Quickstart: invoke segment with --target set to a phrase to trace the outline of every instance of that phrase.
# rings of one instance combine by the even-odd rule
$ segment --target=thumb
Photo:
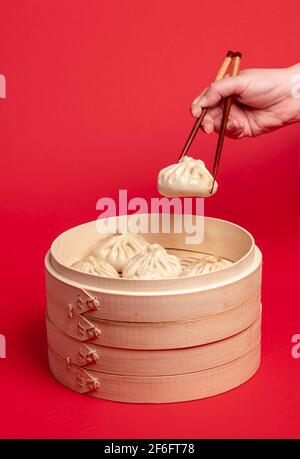
[[[241,75],[237,75],[239,76],[225,78],[221,80],[214,82],[203,91],[193,102],[191,108],[192,113],[195,117],[199,117],[203,108],[210,108],[218,104],[221,99],[233,95],[238,95],[242,93],[246,86],[246,79]]]

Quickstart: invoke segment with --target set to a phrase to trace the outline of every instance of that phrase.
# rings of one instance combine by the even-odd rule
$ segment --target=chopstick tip
[[[227,56],[225,57],[233,57],[234,56],[234,52],[230,50],[227,52]]]

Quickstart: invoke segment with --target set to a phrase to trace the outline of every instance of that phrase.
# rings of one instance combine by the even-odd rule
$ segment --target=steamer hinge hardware
[[[80,315],[90,311],[94,311],[98,310],[100,306],[100,302],[98,297],[91,295],[90,293],[83,289],[80,290],[86,295],[86,298],[83,298],[82,294],[78,292],[75,304],[71,303],[68,306],[68,319],[72,319],[74,314]]]
[[[96,325],[89,321],[85,318],[81,316],[80,317],[77,326],[78,331],[81,336],[87,339],[94,339],[101,335],[101,331]]]
[[[77,331],[81,337],[86,338],[82,340],[94,339],[101,335],[101,330],[94,324],[90,321],[85,318],[84,315],[86,312],[91,311],[98,310],[100,303],[99,299],[95,296],[92,296],[90,293],[83,289],[81,289],[86,296],[84,299],[82,295],[78,293],[75,303],[68,304],[67,309],[67,316],[70,320],[74,319],[78,319],[77,327]]]
[[[80,370],[76,370],[75,374],[76,380],[77,385],[83,389],[85,389],[85,392],[98,391],[100,388],[100,382],[98,378],[93,376],[86,371],[82,369],[78,369]]]
[[[99,355],[96,350],[84,344],[78,349],[77,360],[79,365],[86,365],[94,363],[96,363],[99,358]]]

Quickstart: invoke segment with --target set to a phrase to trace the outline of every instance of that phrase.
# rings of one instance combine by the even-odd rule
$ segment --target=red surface
[[[156,196],[155,176],[161,167],[174,161],[192,124],[189,103],[210,80],[228,48],[240,49],[244,52],[243,67],[278,67],[291,65],[299,60],[299,2],[286,0],[283,8],[271,1],[218,2],[191,0],[112,1],[80,0],[0,0],[0,72],[7,78],[7,99],[0,101],[1,163],[1,281],[0,332],[7,338],[7,358],[0,360],[0,437],[101,438],[202,437],[300,437],[300,361],[291,358],[291,336],[300,332],[299,285],[299,197],[300,133],[299,124],[253,140],[226,141],[219,177],[220,188],[216,196],[206,201],[206,214],[225,218],[244,226],[253,233],[264,255],[263,278],[263,348],[261,369],[251,381],[240,388],[220,396],[200,401],[166,405],[133,405],[94,400],[73,393],[57,383],[48,373],[44,322],[45,300],[43,257],[53,238],[67,228],[97,218],[96,201],[103,196],[116,196],[118,188],[128,188],[130,196]],[[200,136],[192,151],[211,165],[216,138]]]

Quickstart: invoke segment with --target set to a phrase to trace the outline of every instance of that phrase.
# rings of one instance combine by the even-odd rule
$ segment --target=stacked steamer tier
[[[56,239],[46,257],[47,311],[47,325],[50,369],[56,379],[74,391],[109,400],[140,403],[158,403],[191,400],[215,395],[237,387],[254,375],[260,365],[261,275],[262,256],[251,235],[241,227],[226,221],[205,217],[204,238],[200,244],[189,244],[186,238],[190,234],[172,232],[173,225],[171,220],[171,233],[157,232],[142,235],[151,243],[159,243],[179,257],[200,253],[216,255],[232,261],[231,265],[217,271],[199,275],[158,280],[138,280],[106,278],[76,271],[70,267],[74,262],[88,254],[95,243],[102,237],[96,229],[97,222],[91,222],[68,230]],[[107,218],[106,223],[123,225],[128,217]],[[151,227],[161,228],[161,215],[152,215]],[[150,215],[143,215],[150,227]]]

